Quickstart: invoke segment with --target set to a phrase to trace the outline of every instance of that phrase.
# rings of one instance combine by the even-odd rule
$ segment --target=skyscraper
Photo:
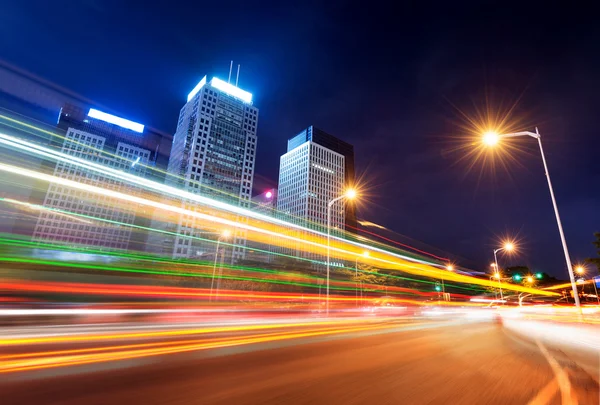
[[[280,168],[277,207],[281,214],[287,215],[289,221],[297,223],[313,229],[323,230],[327,225],[327,210],[328,202],[344,193],[346,185],[346,158],[343,154],[322,145],[326,141],[330,141],[329,146],[340,144],[347,145],[352,152],[352,146],[341,141],[330,135],[322,136],[311,127],[288,141],[288,150],[280,159]],[[346,205],[344,200],[332,207],[331,216],[331,226],[338,229],[345,230]],[[305,257],[318,258],[313,254],[301,254]]]
[[[288,152],[305,142],[310,141],[344,156],[344,188],[347,189],[355,187],[354,146],[350,144],[313,126],[310,126],[294,137],[288,140]],[[346,230],[350,232],[354,232],[357,226],[355,204],[347,204],[345,208],[345,219],[344,221]]]
[[[132,240],[132,229],[136,220],[136,215],[139,207],[134,204],[125,204],[116,198],[99,196],[91,192],[70,188],[60,184],[50,183],[47,189],[33,235],[33,241],[49,241],[94,246],[99,248],[128,249]],[[63,154],[121,171],[141,176],[145,175],[149,166],[154,164],[160,139],[148,133],[143,125],[90,108],[87,113],[78,106],[66,105],[61,110],[57,129],[64,131],[64,138],[56,138],[52,142]],[[136,188],[111,176],[104,175],[73,163],[60,161],[47,163],[43,165],[57,177],[84,183],[112,190],[129,193],[136,192]]]
[[[181,109],[168,166],[167,183],[188,191],[204,195],[246,208],[250,206],[257,140],[258,109],[252,105],[252,94],[215,77],[208,82],[205,76],[188,95],[186,104]],[[205,237],[209,234],[190,219],[181,217],[178,222],[173,242],[162,243],[168,249],[172,249],[171,253],[174,258],[183,258],[201,256],[214,253],[214,244],[200,241],[192,236],[201,234]],[[233,261],[243,258],[245,241],[243,231],[236,230],[232,242],[235,246],[228,254]],[[184,207],[194,209],[193,205],[183,201]],[[214,233],[218,234],[219,230],[213,228]]]

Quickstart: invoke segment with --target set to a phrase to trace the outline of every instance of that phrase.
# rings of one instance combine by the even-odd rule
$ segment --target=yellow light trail
[[[182,208],[112,190],[86,184],[63,178],[34,171],[11,165],[0,163],[0,171],[2,171],[61,185],[137,204],[144,205],[222,225],[226,228],[238,228],[270,236],[271,243],[282,239],[315,247],[324,251],[327,247],[322,238],[317,238],[317,242],[255,226],[241,221],[232,220]],[[379,265],[384,264],[391,268],[400,267],[406,272],[437,278],[443,277],[445,280],[495,287],[499,284],[485,279],[480,279],[459,274],[436,269],[428,264],[414,263],[403,260],[399,263],[397,255],[383,250],[371,248],[368,261],[376,261]],[[331,251],[338,253],[340,258],[353,258],[358,255],[362,256],[363,250],[356,251],[356,243],[340,239],[331,244]],[[553,292],[509,284],[501,284],[504,289],[532,293],[540,295],[559,295]]]
[[[29,153],[33,152],[39,155],[55,160],[75,165],[85,169],[95,171],[104,176],[110,176],[118,180],[131,183],[165,195],[173,196],[179,199],[185,199],[223,211],[256,219],[265,223],[271,223],[278,226],[284,226],[287,233],[291,229],[302,234],[313,235],[321,241],[317,246],[323,248],[323,242],[326,236],[324,233],[249,210],[187,191],[176,188],[95,163],[41,146],[16,137],[0,133],[0,143],[25,151]],[[367,248],[373,251],[378,251],[389,253],[382,249],[355,242],[351,244],[360,247],[354,252],[350,252],[352,259],[362,255],[363,249]],[[398,254],[393,256],[406,260],[431,266],[433,263]],[[332,234],[331,238],[332,242],[331,251],[335,252],[339,249],[335,247],[336,240],[348,244],[349,242]],[[306,244],[306,238],[302,241]]]
[[[51,336],[36,338],[18,338],[0,339],[0,346],[35,344],[48,344],[85,342],[107,340],[167,337],[193,335],[215,333],[224,333],[235,332],[299,327],[315,325],[333,325],[352,322],[357,323],[364,322],[364,320],[331,320],[327,321],[270,324],[246,325],[240,325],[202,328],[149,332],[143,332],[112,334],[102,334],[83,336]]]
[[[391,323],[354,326],[344,326],[337,328],[311,329],[298,332],[283,332],[248,336],[244,337],[214,338],[198,342],[189,340],[169,342],[164,342],[130,345],[123,345],[111,347],[33,353],[24,355],[12,355],[0,357],[0,373],[35,370],[121,360],[125,360],[153,356],[211,349],[252,344],[311,337],[369,331],[397,328],[407,326],[418,326],[431,322],[420,322],[401,325]],[[102,352],[102,351],[114,350],[111,352]]]

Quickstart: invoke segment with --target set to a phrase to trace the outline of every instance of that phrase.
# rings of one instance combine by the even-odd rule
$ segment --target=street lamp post
[[[500,274],[500,270],[498,266],[497,255],[498,252],[502,251],[506,251],[511,252],[514,248],[514,244],[510,242],[506,242],[503,247],[499,248],[493,250],[494,256],[495,271],[496,271],[499,287],[501,300],[503,301],[503,293],[501,285]]]
[[[346,193],[329,201],[327,207],[327,250],[326,273],[326,311],[327,317],[329,314],[329,298],[330,276],[330,244],[331,222],[331,210],[333,206],[336,202],[346,198],[351,200],[356,197],[356,191],[352,189],[348,189]]]
[[[568,250],[564,233],[557,206],[547,164],[543,150],[540,134],[537,127],[535,133],[530,131],[525,131],[506,134],[499,134],[491,132],[484,134],[484,141],[487,145],[492,146],[496,145],[500,139],[525,136],[529,136],[537,139],[541,155],[549,189],[560,236],[567,266],[572,287],[576,306],[580,310],[581,310],[579,298],[570,256]]]
[[[231,234],[229,230],[224,230],[218,238],[217,241],[213,266],[213,269],[211,281],[211,287],[210,292],[209,301],[212,301],[213,293],[213,289],[216,270],[217,261],[218,257],[220,243],[222,239],[227,239],[230,235]],[[218,290],[217,293],[218,295]]]
[[[444,278],[442,273],[441,281],[442,293],[445,298],[445,291]],[[446,270],[451,272],[454,270],[454,266],[452,264],[448,264],[446,267]]]
[[[356,305],[358,308],[358,289],[359,285],[358,276],[358,262],[359,256],[356,257],[355,266],[355,277],[356,281],[355,285],[356,291]],[[366,258],[369,257],[369,252],[365,251],[362,256]],[[361,296],[361,303],[362,301],[362,282],[360,282]]]

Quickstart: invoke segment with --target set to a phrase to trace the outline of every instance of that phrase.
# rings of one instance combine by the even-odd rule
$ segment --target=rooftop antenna
[[[232,70],[233,64],[233,60],[231,60],[230,67],[228,82],[229,83],[230,83]]]
[[[238,64],[238,68],[237,72],[236,83],[235,85],[237,88],[238,84],[239,77],[240,71],[240,64]]]

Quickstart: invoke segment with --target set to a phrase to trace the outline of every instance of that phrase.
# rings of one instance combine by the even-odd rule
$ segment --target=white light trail
[[[78,166],[121,181],[126,181],[153,191],[192,201],[229,212],[300,231],[307,234],[316,235],[324,238],[328,236],[324,233],[320,232],[246,209],[232,205],[156,182],[82,159],[5,134],[0,133],[0,144],[5,144],[24,151],[28,153],[32,152],[49,158]],[[411,262],[433,266],[446,267],[441,265],[390,252],[383,249],[331,235],[331,239],[346,243],[361,248],[361,250],[368,249],[374,252],[378,252]],[[362,253],[343,251],[348,254],[360,257]],[[343,252],[332,245],[330,250]],[[399,265],[395,262],[389,262],[381,259],[381,261],[391,264]]]

